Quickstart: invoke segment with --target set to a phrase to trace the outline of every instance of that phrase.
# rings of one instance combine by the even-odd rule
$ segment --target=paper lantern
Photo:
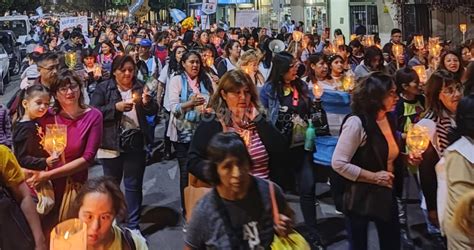
[[[409,150],[411,152],[418,156],[422,154],[428,147],[430,141],[428,132],[428,128],[418,125],[414,125],[408,130],[407,134],[406,143]]]
[[[70,51],[72,52],[67,52],[65,55],[65,63],[68,67],[69,69],[73,70],[75,66],[77,63],[77,55],[75,51]]]
[[[424,48],[424,41],[423,36],[414,36],[413,43],[414,41],[414,45],[418,50],[419,48],[419,50]]]
[[[51,232],[50,247],[51,250],[66,250],[87,249],[87,225],[79,219],[71,219],[62,222],[55,227]]]
[[[52,156],[54,157],[58,157],[64,150],[67,144],[67,126],[62,124],[50,124],[46,125],[46,134],[44,135],[43,142],[43,146],[46,151]]]
[[[426,70],[424,65],[416,65],[418,66],[413,66],[412,68],[417,74],[420,80],[420,82],[425,83],[427,80],[427,75]]]

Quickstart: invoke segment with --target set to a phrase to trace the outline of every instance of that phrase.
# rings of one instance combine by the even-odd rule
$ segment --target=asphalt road
[[[182,226],[183,222],[180,215],[179,180],[179,176],[178,165],[176,159],[171,161],[163,161],[151,165],[146,168],[143,187],[144,195],[142,217],[141,229],[148,241],[150,249],[171,250],[183,249],[183,237]],[[328,194],[329,186],[325,183],[318,183],[316,189],[318,196],[319,205],[317,207],[319,230],[325,240],[335,242],[330,244],[327,249],[334,250],[339,250],[348,249],[348,243],[345,238],[346,234],[344,230],[344,221],[342,216],[335,213],[335,209],[332,200]],[[423,217],[418,204],[409,205],[409,220],[412,235],[419,238],[418,242],[420,247],[422,243],[425,249],[428,242],[422,235],[425,227]],[[7,85],[5,95],[0,96],[0,103],[6,103],[14,95],[18,88],[19,84],[19,77],[15,75],[9,85]],[[299,206],[299,197],[287,194],[287,199],[291,206],[296,211],[296,224],[302,223],[302,217]],[[378,249],[378,240],[376,231],[374,226],[370,224],[369,233],[369,249]],[[90,168],[90,177],[103,175],[102,169],[99,164]],[[163,124],[159,124],[156,129],[156,139],[163,138]],[[418,192],[415,188],[413,180],[411,186],[410,198],[414,199],[418,199]]]

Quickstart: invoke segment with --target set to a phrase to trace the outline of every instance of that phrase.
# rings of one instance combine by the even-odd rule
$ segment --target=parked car
[[[8,16],[0,16],[0,30],[12,30],[15,34],[18,39],[18,41],[22,44],[21,49],[22,56],[23,58],[26,54],[26,43],[27,37],[30,32],[32,29],[32,27],[28,16],[24,15],[12,15]]]
[[[14,32],[9,30],[0,30],[0,42],[4,47],[8,55],[8,57],[10,61],[10,71],[11,75],[15,75],[19,74],[20,70],[21,63],[22,57],[21,59],[20,49],[21,43],[17,41],[17,40],[16,36]]]
[[[0,77],[1,75],[0,82],[0,95],[3,95],[4,93],[5,86],[9,83],[10,79],[9,62],[8,54],[7,53],[2,44],[0,44]]]

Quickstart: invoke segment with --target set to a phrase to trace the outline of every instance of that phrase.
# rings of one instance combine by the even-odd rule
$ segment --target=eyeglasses
[[[442,93],[449,96],[454,96],[458,90],[459,93],[463,93],[464,89],[464,86],[462,84],[458,83],[458,84],[448,86],[443,88]]]
[[[74,92],[75,92],[79,90],[79,84],[71,84],[61,87],[58,88],[58,92],[62,94],[66,94],[68,91],[69,90],[73,91]]]
[[[56,70],[59,68],[59,64],[55,64],[48,67],[46,67],[40,66],[38,64],[38,68],[40,68],[44,69],[48,71],[52,71],[56,69]]]

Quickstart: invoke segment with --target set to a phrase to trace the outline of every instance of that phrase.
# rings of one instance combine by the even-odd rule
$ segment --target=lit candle
[[[338,35],[337,37],[336,35],[335,43],[337,46],[341,46],[344,45],[344,39],[342,35]]]
[[[425,83],[427,80],[427,74],[425,68],[425,66],[423,65],[419,65],[411,67],[414,69],[417,74],[420,80],[420,82]]]
[[[465,34],[467,30],[467,24],[463,23],[464,24],[460,24],[459,26],[461,33],[462,31],[463,37],[463,41],[462,41],[464,44],[465,40]]]
[[[350,39],[352,41],[356,39],[357,39],[357,35],[355,34],[351,34]]]
[[[46,133],[43,138],[42,143],[42,144],[44,148],[51,156],[56,157],[60,155],[64,150],[67,144],[67,126],[62,124],[47,124],[46,127]]]
[[[342,80],[342,86],[344,91],[349,92],[353,90],[355,85],[355,76],[352,74],[348,74],[344,76]]]
[[[365,42],[365,46],[368,47],[374,46],[375,44],[374,39],[374,35],[365,35],[364,38]]]
[[[414,36],[414,41],[413,39],[414,45],[417,49],[421,49],[424,48],[424,41],[423,36],[419,35],[420,36]]]
[[[399,68],[399,64],[398,59],[402,54],[403,56],[403,46],[400,44],[394,44],[392,47],[392,53],[394,54],[397,67],[397,69]]]
[[[87,249],[87,228],[86,224],[78,219],[71,219],[62,222],[55,227],[51,232],[50,245],[50,250],[64,250],[83,249]]]
[[[312,90],[314,95],[316,99],[320,99],[324,91],[324,90],[318,83],[314,83],[313,85],[313,89]]]
[[[73,70],[77,62],[76,57],[77,57],[76,52],[72,51],[71,52],[67,52],[65,55],[65,63],[68,67],[69,69]]]
[[[94,75],[95,76],[100,77],[102,74],[102,69],[100,65],[96,64],[94,67],[93,71]]]
[[[208,57],[206,60],[206,64],[208,67],[212,67],[212,66],[214,63],[214,59],[212,57]]]
[[[295,42],[300,42],[302,38],[303,34],[302,32],[298,31],[294,31],[292,35],[293,36],[293,40],[297,41]]]
[[[407,132],[407,134],[406,143],[409,150],[411,152],[418,156],[420,155],[426,150],[428,146],[430,141],[428,132],[428,128],[418,125],[413,125]]]

